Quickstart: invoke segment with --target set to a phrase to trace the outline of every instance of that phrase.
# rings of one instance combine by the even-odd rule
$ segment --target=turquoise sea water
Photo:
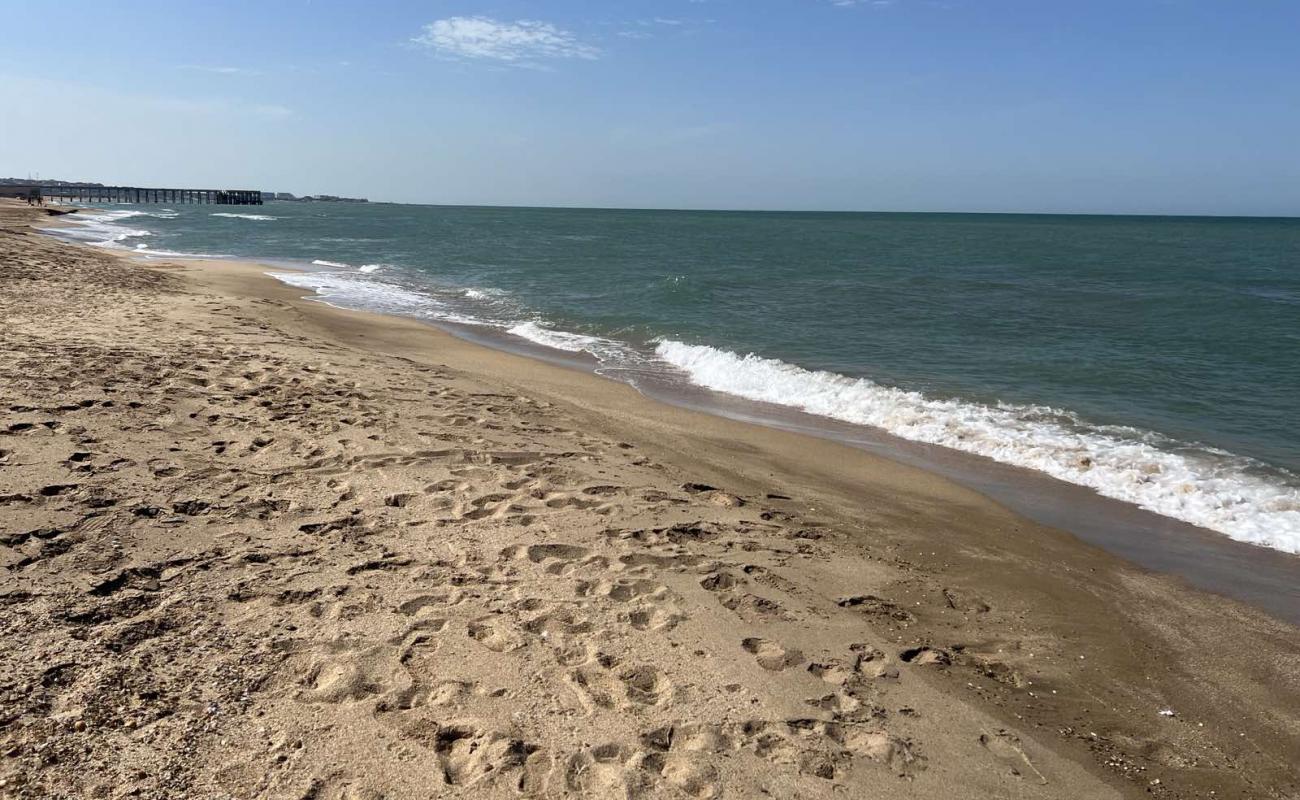
[[[276,259],[311,270],[280,277],[334,304],[481,325],[560,350],[588,352],[612,378],[681,381],[1023,466],[1239,539],[1300,553],[1300,220],[1006,215],[682,212],[273,203],[262,207],[109,207],[86,218],[73,235],[144,254],[174,252]]]

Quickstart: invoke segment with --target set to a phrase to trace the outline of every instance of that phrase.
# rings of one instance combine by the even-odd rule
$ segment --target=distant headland
[[[297,202],[341,202],[364,203],[370,202],[365,198],[356,198],[322,194],[318,195],[308,195],[300,197],[288,192],[274,192],[262,191],[263,197],[266,200]]]

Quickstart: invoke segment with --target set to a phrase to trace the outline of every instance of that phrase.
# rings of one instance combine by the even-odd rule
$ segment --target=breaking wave
[[[1042,472],[1157,513],[1214,530],[1241,541],[1300,554],[1300,481],[1279,469],[1270,474],[1257,462],[1216,449],[1184,443],[1135,428],[1090,425],[1072,413],[1041,406],[987,405],[952,399],[942,399],[824,371],[810,371],[782,361],[663,339],[656,346],[656,355],[685,372],[693,384],[747,399],[781,405],[824,417],[880,428],[900,438],[947,447]]]
[[[274,221],[279,218],[270,215],[252,214],[224,212],[216,212],[210,214],[210,216],[217,217],[239,219],[243,219],[253,221]]]

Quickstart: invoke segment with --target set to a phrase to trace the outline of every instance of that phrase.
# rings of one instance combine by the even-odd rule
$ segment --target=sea
[[[779,420],[783,411],[826,423],[831,434],[858,429],[1023,469],[1244,543],[1300,554],[1300,219],[978,214],[844,213],[612,210],[274,202],[261,206],[105,206],[77,216],[59,235],[149,258],[188,256],[260,260],[272,276],[330,305],[408,316],[569,359],[661,398],[706,393],[749,407],[745,418]]]

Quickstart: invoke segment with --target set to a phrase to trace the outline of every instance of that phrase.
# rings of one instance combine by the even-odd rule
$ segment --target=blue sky
[[[25,2],[0,0],[0,175],[39,175],[139,185],[237,186],[304,193],[334,193],[408,202],[646,207],[1260,214],[1300,216],[1300,3],[1235,0],[891,0],[631,0],[531,2],[280,0],[276,2]]]

